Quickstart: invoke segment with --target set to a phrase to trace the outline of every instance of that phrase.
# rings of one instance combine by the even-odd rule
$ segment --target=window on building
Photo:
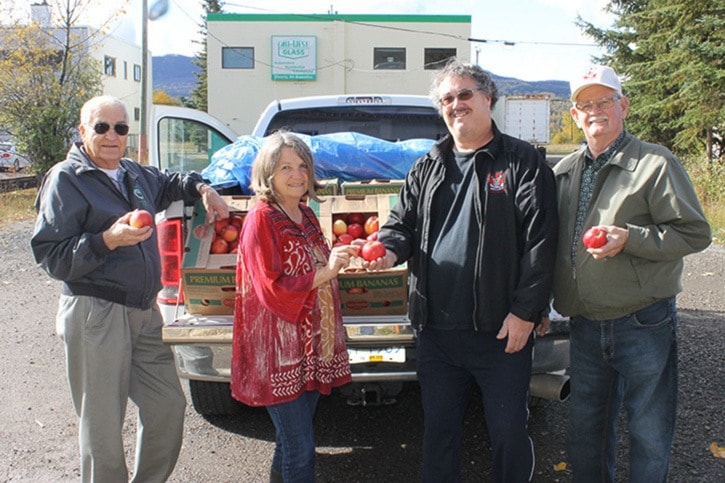
[[[116,58],[108,56],[104,56],[104,74],[112,77],[116,77]]]
[[[254,47],[222,47],[222,69],[254,69]]]
[[[140,115],[140,108],[136,107],[135,109],[134,107],[134,119],[135,121],[139,121],[141,116]]]
[[[123,64],[123,78],[126,79],[128,78],[128,65],[126,61],[124,61]]]
[[[456,48],[425,48],[424,53],[424,69],[429,70],[437,70],[443,68],[449,59],[456,57]]]
[[[406,48],[374,48],[374,57],[373,61],[374,69],[379,70],[405,70],[406,66]]]
[[[136,64],[135,63],[133,69],[134,75],[134,81],[140,82],[141,80],[141,66]]]

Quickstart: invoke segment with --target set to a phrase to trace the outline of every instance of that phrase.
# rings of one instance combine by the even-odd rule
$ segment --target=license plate
[[[402,347],[386,347],[388,348],[376,349],[348,349],[350,364],[354,364],[376,362],[388,362],[401,363],[405,362],[405,349]]]

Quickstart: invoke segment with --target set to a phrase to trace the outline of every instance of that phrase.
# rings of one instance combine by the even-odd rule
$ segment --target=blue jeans
[[[284,403],[268,406],[266,408],[275,426],[275,437],[276,443],[272,465],[272,470],[281,473],[285,482],[303,483],[315,481],[315,450],[313,420],[320,395],[319,391],[306,391],[297,399]]]
[[[675,298],[662,300],[622,318],[600,321],[576,317],[571,322],[571,390],[568,441],[568,459],[572,468],[575,482],[614,482],[616,447],[616,424],[621,404],[626,409],[630,442],[629,481],[647,483],[666,482],[676,417],[677,389],[677,321]]]
[[[486,333],[470,330],[440,330],[425,328],[418,336],[417,369],[424,413],[424,430],[422,476],[423,482],[462,482],[461,460],[462,450],[463,422],[472,391],[476,385],[480,388],[486,424],[492,449],[493,470],[490,481],[512,483],[529,482],[533,474],[534,466],[533,444],[527,433],[528,405],[528,390],[530,378],[533,337],[520,352],[508,355],[504,351],[507,340],[496,340],[496,332]]]

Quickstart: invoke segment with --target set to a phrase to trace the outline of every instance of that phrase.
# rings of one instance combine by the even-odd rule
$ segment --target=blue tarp
[[[392,142],[354,132],[344,132],[314,136],[296,134],[310,146],[315,161],[315,174],[318,179],[329,178],[337,178],[341,181],[360,181],[376,179],[404,179],[415,160],[430,150],[435,141],[428,139],[414,139],[396,142]],[[265,138],[256,136],[244,135],[215,153],[209,166],[201,174],[216,188],[230,188],[238,185],[244,194],[252,194],[249,188],[252,164]]]

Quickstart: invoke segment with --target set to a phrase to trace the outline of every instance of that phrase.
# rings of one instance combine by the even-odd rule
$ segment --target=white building
[[[72,29],[71,36],[77,41],[82,41],[90,56],[99,61],[102,72],[102,85],[103,93],[119,98],[123,101],[129,114],[130,132],[128,146],[129,155],[135,156],[138,144],[138,135],[140,128],[141,104],[142,48],[138,46],[105,34],[94,28],[86,26],[79,26]],[[35,22],[49,34],[48,38],[60,45],[65,41],[65,32],[52,24],[51,6],[44,0],[43,3],[31,4],[31,20]],[[148,86],[152,85],[151,63],[148,62],[147,74]],[[151,105],[152,94],[150,87],[147,91],[147,105]]]
[[[393,93],[427,95],[434,70],[439,68],[451,57],[470,58],[471,17],[466,15],[435,15],[229,14],[220,13],[207,15],[207,45],[208,111],[240,133],[250,133],[259,114],[273,99],[313,95]]]

